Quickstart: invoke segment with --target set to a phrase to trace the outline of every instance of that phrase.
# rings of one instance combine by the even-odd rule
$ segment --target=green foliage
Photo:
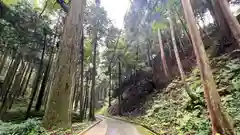
[[[156,33],[157,29],[161,29],[162,30],[167,28],[168,26],[167,27],[166,23],[160,22],[154,22],[152,25],[153,32],[154,30]]]
[[[131,118],[127,118],[128,120],[136,122],[147,126],[153,130],[161,134],[175,135],[176,134],[182,135],[189,134],[203,135],[210,134],[211,129],[210,122],[208,118],[208,113],[205,106],[201,104],[192,102],[188,97],[186,92],[184,91],[184,87],[180,85],[179,80],[176,79],[165,88],[162,93],[154,94],[152,100],[147,102],[143,107],[146,111],[145,115],[139,117]],[[239,100],[240,94],[240,76],[239,69],[240,65],[239,63],[240,59],[228,60],[225,55],[221,57],[215,58],[210,62],[214,65],[213,73],[219,89],[224,89],[224,93],[221,97],[222,104],[225,109],[230,115],[233,119],[236,130],[238,134],[240,130],[240,110],[239,108],[240,104]],[[192,72],[187,79],[187,82],[191,90],[199,97],[201,101],[204,101],[204,95],[202,85],[201,87],[200,73],[198,68],[194,68]]]
[[[46,131],[40,126],[41,124],[42,123],[38,120],[34,119],[28,119],[27,121],[17,124],[12,123],[8,122],[10,123],[5,123],[1,121],[0,122],[0,134],[3,135],[35,135],[39,134],[43,135],[45,134],[47,135]]]
[[[14,5],[18,3],[20,1],[18,0],[3,0],[3,2],[7,5]]]

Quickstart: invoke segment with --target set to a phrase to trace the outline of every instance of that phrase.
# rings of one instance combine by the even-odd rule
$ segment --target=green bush
[[[46,131],[41,127],[41,122],[39,120],[35,119],[29,119],[21,123],[17,124],[11,123],[9,122],[7,123],[0,121],[0,135],[47,135]]]

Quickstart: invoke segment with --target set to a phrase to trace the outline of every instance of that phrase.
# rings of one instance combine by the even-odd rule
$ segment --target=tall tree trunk
[[[77,110],[79,106],[78,107],[80,98],[79,84],[80,76],[79,70],[81,69],[77,69],[77,73],[75,75],[75,84],[74,89],[75,95],[73,97],[75,98],[74,107],[74,111],[78,111]]]
[[[24,65],[23,64],[23,62],[20,67],[20,72],[17,73],[15,79],[15,81],[11,90],[9,89],[7,93],[5,94],[4,99],[1,106],[0,111],[0,118],[2,118],[5,113],[9,107],[10,107],[12,102],[15,98],[17,93],[17,91],[19,88],[20,83],[21,79],[21,73],[23,69]]]
[[[49,74],[51,67],[52,58],[53,54],[53,47],[51,47],[51,49],[49,57],[47,66],[45,70],[44,75],[40,89],[39,95],[37,101],[35,108],[36,111],[39,111],[41,107],[42,103],[42,100],[45,92],[45,88],[48,80]]]
[[[9,53],[8,49],[5,49],[5,51],[3,57],[1,61],[0,70],[0,75],[2,72],[2,70],[5,64]]]
[[[186,78],[186,76],[184,72],[182,64],[180,58],[176,42],[174,30],[173,23],[171,15],[170,14],[169,20],[170,28],[171,36],[173,47],[174,52],[177,63],[178,69],[179,70],[182,82],[185,87],[185,89],[188,95],[193,101],[197,100],[197,97],[192,93],[190,89],[187,85]],[[170,13],[170,10],[169,11]]]
[[[6,76],[2,85],[1,90],[1,94],[0,94],[2,97],[2,99],[4,95],[5,97],[8,93],[12,84],[12,82],[14,78],[16,72],[21,60],[21,57],[19,53],[16,57],[15,61],[11,64],[9,68]]]
[[[84,102],[83,94],[84,84],[84,34],[82,30],[81,42],[80,47],[80,56],[81,54],[80,59],[81,63],[81,67],[80,80],[81,78],[80,83],[80,115],[79,120],[82,121],[83,121],[84,117],[84,106],[83,108],[84,104],[83,106]]]
[[[21,94],[25,85],[27,80],[27,76],[30,72],[31,68],[31,63],[28,63],[27,68],[23,76],[23,78],[21,82],[19,93],[17,94],[18,98]]]
[[[148,66],[151,67],[152,66],[151,61],[151,57],[150,53],[151,45],[150,46],[151,42],[149,41],[148,40],[147,47],[147,54],[148,62]]]
[[[71,88],[72,86],[72,81],[75,70],[76,72],[77,60],[77,49],[79,45],[79,34],[80,36],[82,31],[83,17],[83,13],[85,4],[85,0],[72,0],[70,4],[70,8],[65,24],[63,35],[63,40],[59,47],[59,51],[58,64],[56,67],[56,74],[55,79],[53,83],[52,89],[50,90],[48,100],[43,119],[43,125],[47,130],[54,127],[63,128],[67,128],[71,127],[71,119],[72,103],[71,101],[73,93]]]
[[[18,73],[16,75],[15,80],[13,86],[11,90],[13,94],[10,95],[12,95],[12,99],[11,97],[10,102],[9,109],[11,109],[13,102],[18,94],[20,93],[20,89],[21,81],[23,77],[24,73],[26,69],[27,65],[24,65],[26,64],[22,61],[20,68],[18,69]]]
[[[84,118],[86,118],[87,110],[88,106],[89,102],[88,104],[89,98],[89,78],[90,74],[89,76],[89,71],[86,72],[86,77],[85,90],[84,106]]]
[[[92,81],[90,101],[90,107],[89,116],[89,120],[94,121],[95,119],[95,87],[96,71],[96,63],[97,47],[97,30],[98,29],[94,28],[94,32],[93,32],[94,34],[93,39],[92,43],[93,41],[93,57],[92,62],[93,66],[92,71]]]
[[[159,28],[158,31],[158,38],[159,42],[160,50],[161,59],[163,67],[163,70],[166,76],[166,77],[170,77],[169,76],[168,68],[165,56],[164,51],[162,40],[161,32]]]
[[[122,113],[121,100],[121,91],[122,90],[118,89],[118,113],[120,117]],[[118,67],[118,71],[119,69],[118,74],[118,78],[119,86],[118,86],[120,89],[121,85],[121,63],[119,58]]]
[[[22,91],[21,96],[24,97],[28,87],[29,82],[31,78],[33,70],[33,66],[31,66],[31,69],[28,75],[26,82],[23,87]]]
[[[50,90],[51,90],[54,78],[55,78],[56,64],[57,60],[56,59],[58,55],[58,51],[57,54],[53,55],[51,62],[51,66],[49,74],[49,78],[47,82],[46,93],[44,97],[44,108],[46,108],[48,98]]]
[[[194,19],[194,16],[192,8],[190,2],[190,0],[181,0],[189,30],[191,37],[195,53],[200,70],[201,78],[204,89],[204,93],[205,99],[210,116],[211,121],[212,125],[212,135],[216,135],[216,133],[227,135],[234,135],[235,133],[232,121],[230,120],[228,115],[224,111],[220,104],[221,104],[220,97],[217,91],[216,85],[209,65],[209,61],[206,54],[203,43],[200,36],[200,32],[198,31],[196,23]]]
[[[32,105],[36,95],[39,88],[39,85],[41,81],[42,73],[43,63],[44,59],[45,51],[47,44],[47,36],[45,33],[44,38],[44,45],[42,51],[41,58],[38,70],[36,77],[36,79],[32,93],[30,100],[30,102],[27,109],[25,118],[26,120],[29,116],[30,110],[31,112]]]
[[[210,12],[213,16],[213,17],[216,21],[217,27],[219,28],[220,32],[218,32],[219,45],[217,45],[216,54],[219,55],[223,50],[225,45],[231,43],[236,43],[236,41],[233,36],[231,32],[231,30],[228,24],[226,19],[224,18],[224,14],[218,2],[218,0],[206,0],[205,3],[210,11]]]
[[[233,35],[237,42],[240,48],[240,26],[238,20],[237,21],[236,16],[235,18],[231,12],[230,7],[230,6],[227,0],[217,0],[217,2],[220,6],[220,7],[223,12],[225,19],[229,26]]]
[[[109,108],[111,105],[111,95],[112,85],[111,81],[112,83],[112,77],[111,73],[112,75],[111,66],[110,64],[108,68],[109,72],[109,89],[108,94],[109,98],[108,103],[109,101],[108,106]]]
[[[186,26],[185,23],[180,14],[177,10],[176,6],[173,6],[173,9],[177,15],[178,19],[179,19],[182,26],[186,35],[189,42],[191,43],[191,38]]]

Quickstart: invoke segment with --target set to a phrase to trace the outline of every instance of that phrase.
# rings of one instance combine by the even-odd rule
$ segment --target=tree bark
[[[27,76],[30,72],[31,68],[31,63],[28,63],[27,68],[23,76],[23,79],[21,80],[20,89],[17,95],[19,97],[21,94],[25,85],[27,80]]]
[[[237,42],[240,48],[240,26],[238,20],[237,21],[236,17],[233,16],[230,9],[230,6],[227,0],[217,0],[217,2],[220,6],[220,7],[223,12],[225,19],[229,26],[233,35]]]
[[[80,48],[80,55],[81,67],[80,80],[81,78],[80,83],[80,113],[79,120],[82,122],[84,118],[84,106],[83,108],[84,104],[83,92],[84,86],[84,32],[82,31],[81,41]]]
[[[197,97],[192,93],[187,85],[186,78],[186,76],[184,72],[182,64],[180,58],[176,42],[174,30],[172,18],[171,14],[169,17],[170,30],[171,36],[173,47],[174,52],[177,63],[178,69],[179,70],[182,82],[185,87],[185,89],[188,95],[193,101],[197,100]],[[170,10],[169,11],[170,13]]]
[[[47,104],[43,120],[43,125],[46,129],[50,129],[55,127],[62,128],[70,128],[71,124],[72,98],[73,92],[71,88],[72,86],[72,81],[75,70],[76,72],[77,60],[77,48],[79,48],[79,35],[81,35],[82,29],[85,1],[83,0],[72,0],[70,6],[69,12],[66,21],[63,34],[63,40],[60,44],[59,49],[58,65],[56,67],[56,74],[55,79],[53,83],[52,89],[50,90]]]
[[[210,116],[210,118],[212,125],[212,135],[216,135],[216,133],[227,135],[234,135],[235,133],[232,122],[229,118],[229,117],[224,111],[220,104],[221,104],[220,97],[217,91],[216,85],[209,65],[209,61],[206,54],[203,43],[200,36],[200,32],[198,31],[197,26],[194,20],[194,16],[192,8],[190,2],[190,0],[181,0],[184,11],[185,16],[188,26],[193,45],[195,54],[197,59],[198,65],[200,69],[201,78],[204,89],[204,93],[205,99]]]
[[[73,100],[75,101],[74,104],[74,111],[77,111],[79,103],[80,96],[79,92],[80,94],[79,87],[79,82],[80,78],[79,69],[77,69],[77,73],[76,71],[74,82],[75,80],[74,91],[74,96],[72,97],[76,98]]]
[[[33,102],[39,88],[39,85],[41,81],[42,75],[43,62],[44,60],[45,51],[47,44],[47,36],[45,33],[44,38],[44,45],[42,51],[41,58],[38,70],[36,77],[36,79],[32,93],[30,100],[30,102],[27,109],[25,118],[26,120],[29,116],[29,114],[31,110]]]
[[[109,98],[108,103],[109,101],[108,107],[112,106],[111,105],[111,91],[112,87],[111,89],[112,85],[112,82],[111,84],[112,80],[112,76],[111,73],[112,75],[111,66],[110,64],[108,68],[109,72],[109,89],[108,94]]]
[[[89,98],[89,78],[90,74],[89,76],[89,71],[86,72],[86,77],[85,90],[84,106],[84,118],[86,118],[87,110],[88,106],[89,102],[88,104]]]
[[[225,45],[229,43],[234,44],[236,43],[236,40],[234,38],[230,28],[228,24],[226,19],[224,18],[224,14],[218,2],[218,0],[206,0],[206,3],[205,3],[210,11],[210,12],[213,16],[213,17],[216,21],[217,27],[218,27],[220,32],[218,34],[219,45],[215,46],[217,47],[216,51],[216,55],[219,55],[223,50]]]
[[[12,105],[14,101],[14,100],[18,94],[19,94],[21,89],[20,90],[21,81],[22,79],[27,66],[28,65],[24,65],[26,64],[22,61],[21,65],[17,74],[16,75],[14,83],[11,90],[13,94],[11,94],[12,96],[10,100],[9,110],[10,108],[11,110]]]
[[[92,62],[93,66],[92,71],[92,80],[90,101],[90,107],[89,116],[89,120],[94,121],[95,119],[95,87],[96,71],[96,63],[97,47],[97,30],[98,29],[94,28],[93,37],[93,57]]]
[[[8,70],[7,74],[2,85],[1,90],[1,94],[0,94],[2,97],[2,99],[4,95],[5,97],[8,93],[12,84],[12,82],[16,72],[21,60],[21,57],[19,53],[16,57],[16,59],[14,61],[10,66]]]
[[[6,62],[8,55],[9,52],[7,48],[4,53],[3,57],[1,61],[0,70],[0,75],[2,72],[2,70]]]
[[[28,87],[29,82],[31,78],[33,70],[33,68],[31,65],[31,69],[29,74],[28,75],[26,82],[23,87],[22,91],[21,96],[24,97]]]
[[[15,81],[11,90],[9,89],[7,93],[5,94],[4,99],[1,106],[0,111],[0,118],[4,117],[3,116],[7,110],[11,105],[17,94],[17,89],[18,91],[19,87],[20,84],[22,71],[24,66],[23,63],[22,63],[20,67],[20,72],[17,73],[15,79]]]
[[[118,89],[118,113],[120,117],[122,114],[121,100],[121,91],[122,90]],[[118,67],[118,71],[119,69],[118,74],[118,80],[119,86],[118,86],[120,89],[121,85],[121,63],[119,58]]]
[[[161,32],[159,28],[158,30],[158,38],[159,42],[160,50],[161,59],[163,67],[163,70],[167,78],[169,77],[168,67],[167,64],[165,56],[164,51],[162,40]]]
[[[42,103],[42,100],[45,92],[45,88],[48,80],[49,74],[51,67],[52,58],[53,54],[53,47],[51,47],[51,49],[49,57],[47,66],[45,70],[44,75],[40,89],[39,95],[37,101],[35,108],[36,111],[39,111],[41,107]]]

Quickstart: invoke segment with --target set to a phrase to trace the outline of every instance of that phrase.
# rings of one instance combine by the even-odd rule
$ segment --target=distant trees
[[[112,104],[112,98],[118,98],[118,114],[122,115],[124,108],[122,100],[124,97],[123,89],[118,89],[124,81],[128,80],[135,85],[137,85],[136,78],[132,79],[140,70],[145,70],[151,68],[154,72],[157,65],[153,65],[154,57],[160,55],[159,61],[162,65],[157,67],[169,80],[173,77],[169,70],[171,65],[166,65],[175,60],[187,93],[193,101],[197,99],[193,92],[188,88],[183,64],[180,57],[185,56],[185,52],[193,43],[193,48],[201,71],[202,83],[204,87],[205,98],[210,114],[213,133],[228,134],[234,134],[234,130],[231,122],[224,113],[220,105],[220,98],[217,92],[215,83],[213,79],[207,56],[198,30],[195,24],[194,18],[198,21],[199,17],[204,23],[203,14],[208,9],[214,18],[220,32],[218,39],[225,40],[240,42],[240,30],[239,25],[235,17],[231,13],[229,8],[228,1],[215,0],[194,1],[192,5],[197,6],[193,13],[189,0],[182,0],[184,15],[181,13],[182,8],[180,4],[174,0],[170,1],[159,1],[155,0],[147,1],[133,2],[129,11],[125,16],[125,29],[120,30],[111,23],[104,8],[99,6],[100,2],[92,3],[87,3],[86,0],[74,0],[67,2],[60,0],[48,0],[45,4],[41,11],[37,8],[33,8],[29,3],[22,1],[11,6],[12,1],[0,1],[0,52],[0,72],[1,76],[0,93],[0,118],[3,118],[7,111],[13,107],[16,100],[23,100],[27,99],[27,106],[25,119],[29,118],[33,107],[40,113],[44,110],[43,125],[47,129],[56,127],[67,128],[71,127],[72,111],[77,112],[78,121],[82,121],[87,118],[90,120],[95,120],[95,111],[105,104],[105,100],[108,96],[108,101],[109,108]],[[53,13],[58,13],[59,17],[56,22],[46,17]],[[55,3],[60,5],[66,16],[60,11],[56,11]],[[49,26],[54,24],[54,29]],[[175,58],[172,58],[173,54],[175,54]],[[172,61],[167,61],[170,57]]]

